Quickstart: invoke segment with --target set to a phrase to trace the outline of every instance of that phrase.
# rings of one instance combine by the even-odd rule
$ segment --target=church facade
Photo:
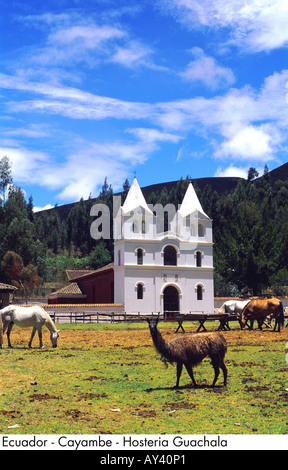
[[[126,313],[147,313],[156,312],[164,313],[168,316],[176,312],[185,313],[212,313],[214,309],[214,284],[212,220],[205,214],[191,182],[189,185],[181,206],[173,209],[172,204],[163,208],[159,206],[148,206],[136,178],[135,177],[123,206],[120,207],[114,221],[114,303],[123,304]]]

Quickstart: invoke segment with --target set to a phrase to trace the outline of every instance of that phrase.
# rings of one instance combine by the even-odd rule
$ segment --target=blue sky
[[[1,24],[0,51],[0,87],[1,109],[0,157],[7,156],[12,160],[14,183],[22,187],[28,197],[32,195],[36,207],[73,202],[83,197],[97,196],[106,176],[115,191],[120,190],[126,177],[131,183],[135,170],[140,186],[176,180],[182,177],[245,176],[252,165],[262,171],[266,163],[271,171],[287,161],[288,125],[288,4],[287,0],[161,0],[66,0],[28,1],[0,0]]]

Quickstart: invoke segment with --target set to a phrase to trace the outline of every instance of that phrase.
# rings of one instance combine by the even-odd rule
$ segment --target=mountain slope
[[[196,184],[201,192],[207,185],[211,185],[212,191],[215,191],[220,194],[233,191],[236,187],[241,178],[235,177],[212,177],[210,178],[204,178],[192,179],[192,184]],[[173,188],[177,186],[178,180],[177,181],[167,182],[155,184],[144,187],[141,188],[144,196],[147,199],[152,192],[158,193],[160,194],[163,189],[166,188],[168,192]],[[70,211],[78,202],[67,204],[61,206],[57,206],[51,209],[46,210],[38,212],[34,215],[41,214],[44,212],[50,213],[54,211],[58,213],[61,220],[65,220],[67,217]],[[96,201],[96,198],[93,198],[90,202]],[[115,193],[116,196],[122,193]]]

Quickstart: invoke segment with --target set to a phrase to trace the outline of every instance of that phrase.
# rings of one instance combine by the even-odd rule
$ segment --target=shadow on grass
[[[226,391],[228,387],[221,385],[215,385],[213,388],[212,385],[203,384],[199,384],[196,388],[192,385],[188,384],[189,385],[180,386],[176,388],[175,386],[169,387],[163,387],[151,388],[144,390],[144,392],[149,393],[151,393],[157,391],[172,391],[191,390],[208,389],[215,392],[220,391]]]

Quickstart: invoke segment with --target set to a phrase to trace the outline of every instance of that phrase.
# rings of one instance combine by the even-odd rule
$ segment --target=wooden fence
[[[240,322],[236,315],[222,314],[208,314],[200,313],[178,314],[171,316],[161,315],[156,313],[152,314],[131,314],[116,312],[111,312],[107,313],[101,312],[50,312],[49,313],[55,323],[78,323],[89,324],[94,323],[98,324],[103,323],[118,323],[122,322],[133,323],[144,322],[153,315],[163,321],[179,323],[176,332],[183,331],[181,332],[185,333],[183,322],[192,322],[198,324],[197,332],[203,331],[207,331],[206,327],[208,323],[212,322],[217,323],[218,331],[230,330],[230,322]],[[288,322],[288,317],[286,313],[285,317],[285,321]],[[266,327],[272,327],[268,323]],[[286,328],[288,325],[286,322]]]
[[[108,323],[133,322],[143,322],[150,318],[152,314],[148,315],[139,314],[132,314],[113,312],[106,313],[102,312],[49,312],[49,314],[55,323],[98,323]],[[163,315],[159,317],[163,320]]]

